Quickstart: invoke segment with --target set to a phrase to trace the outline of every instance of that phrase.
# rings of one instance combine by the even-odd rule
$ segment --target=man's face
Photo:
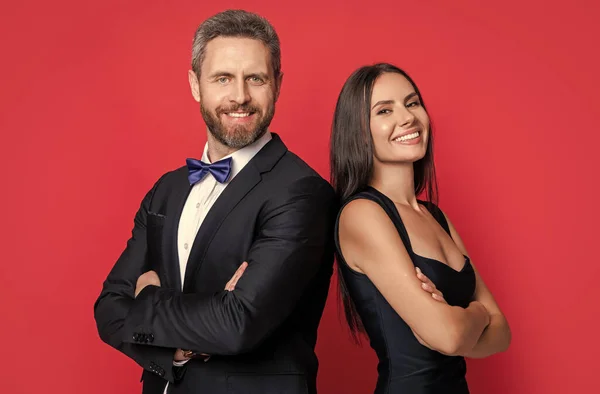
[[[212,136],[220,143],[229,148],[239,149],[252,143],[261,137],[266,131],[273,117],[281,79],[275,80],[268,48],[259,40],[235,37],[219,37],[210,41],[207,45],[204,59],[201,65],[199,79],[191,70],[189,77],[193,95],[200,104],[202,116]]]

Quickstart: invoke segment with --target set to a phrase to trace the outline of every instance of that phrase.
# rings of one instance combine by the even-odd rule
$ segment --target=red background
[[[107,273],[125,245],[139,201],[159,175],[184,163],[184,157],[200,155],[205,139],[204,126],[187,84],[192,36],[200,21],[225,8],[243,8],[261,13],[272,21],[282,39],[284,84],[272,127],[293,150],[326,177],[328,173],[328,137],[335,101],[345,79],[357,66],[378,61],[389,61],[406,69],[419,85],[436,125],[436,153],[442,206],[458,228],[475,263],[508,317],[514,335],[510,351],[484,360],[469,360],[468,378],[473,393],[558,393],[591,392],[596,385],[598,344],[596,320],[598,293],[598,188],[594,170],[598,165],[598,69],[599,7],[595,1],[407,1],[379,2],[309,1],[288,4],[278,1],[68,1],[5,1],[0,12],[1,90],[2,248],[0,299],[0,391],[8,393],[140,393],[138,366],[98,339],[91,309]],[[318,349],[321,364],[319,386],[321,393],[371,393],[375,382],[375,358],[368,346],[359,349],[350,343],[337,315],[336,294],[332,291],[320,330]]]

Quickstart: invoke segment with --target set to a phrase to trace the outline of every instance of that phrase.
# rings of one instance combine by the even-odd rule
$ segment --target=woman
[[[336,240],[340,286],[346,317],[353,334],[366,333],[379,359],[376,393],[468,393],[465,357],[484,357],[508,349],[511,335],[507,322],[492,295],[476,271],[460,238],[452,224],[436,205],[436,186],[430,120],[418,88],[405,72],[390,64],[377,64],[358,69],[347,80],[338,98],[331,135],[331,160],[332,182],[343,204],[336,226]],[[418,200],[421,193],[426,194],[427,201]]]

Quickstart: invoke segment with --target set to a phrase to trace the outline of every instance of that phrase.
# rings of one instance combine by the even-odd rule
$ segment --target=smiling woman
[[[421,96],[415,84],[405,72],[388,63],[360,68],[347,80],[338,99],[331,136],[331,167],[333,184],[344,205],[338,217],[335,234],[338,258],[339,283],[348,323],[354,334],[366,333],[380,361],[376,393],[445,393],[468,394],[464,356],[482,357],[506,350],[510,341],[510,331],[505,318],[472,263],[459,236],[450,222],[434,202],[436,186],[430,119]],[[416,199],[425,189],[428,193],[428,202]]]
[[[415,92],[412,84],[400,74],[394,73],[385,73],[379,77],[373,88],[372,99],[375,103],[371,109],[371,131],[376,159],[381,162],[408,161],[414,162],[425,156],[427,150],[430,131],[429,118],[425,109],[421,104],[419,95]]]

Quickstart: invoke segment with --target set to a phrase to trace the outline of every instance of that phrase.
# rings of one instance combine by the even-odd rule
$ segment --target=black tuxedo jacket
[[[332,187],[305,163],[288,150],[277,135],[272,138],[231,182],[217,200],[202,223],[190,253],[182,293],[177,247],[177,228],[182,209],[191,188],[187,178],[187,167],[183,167],[163,175],[145,197],[135,217],[133,231],[125,249],[109,274],[94,308],[97,327],[102,340],[130,357],[143,367],[143,393],[161,393],[169,380],[172,393],[315,393],[318,363],[314,350],[318,325],[325,305],[333,264],[332,228],[337,212],[337,204]],[[194,358],[181,368],[171,366],[176,348],[187,349],[213,356],[206,362]],[[160,278],[162,287],[148,286],[134,299],[137,277],[148,270],[155,270]],[[244,260],[250,264],[232,292],[224,291],[224,286]]]

